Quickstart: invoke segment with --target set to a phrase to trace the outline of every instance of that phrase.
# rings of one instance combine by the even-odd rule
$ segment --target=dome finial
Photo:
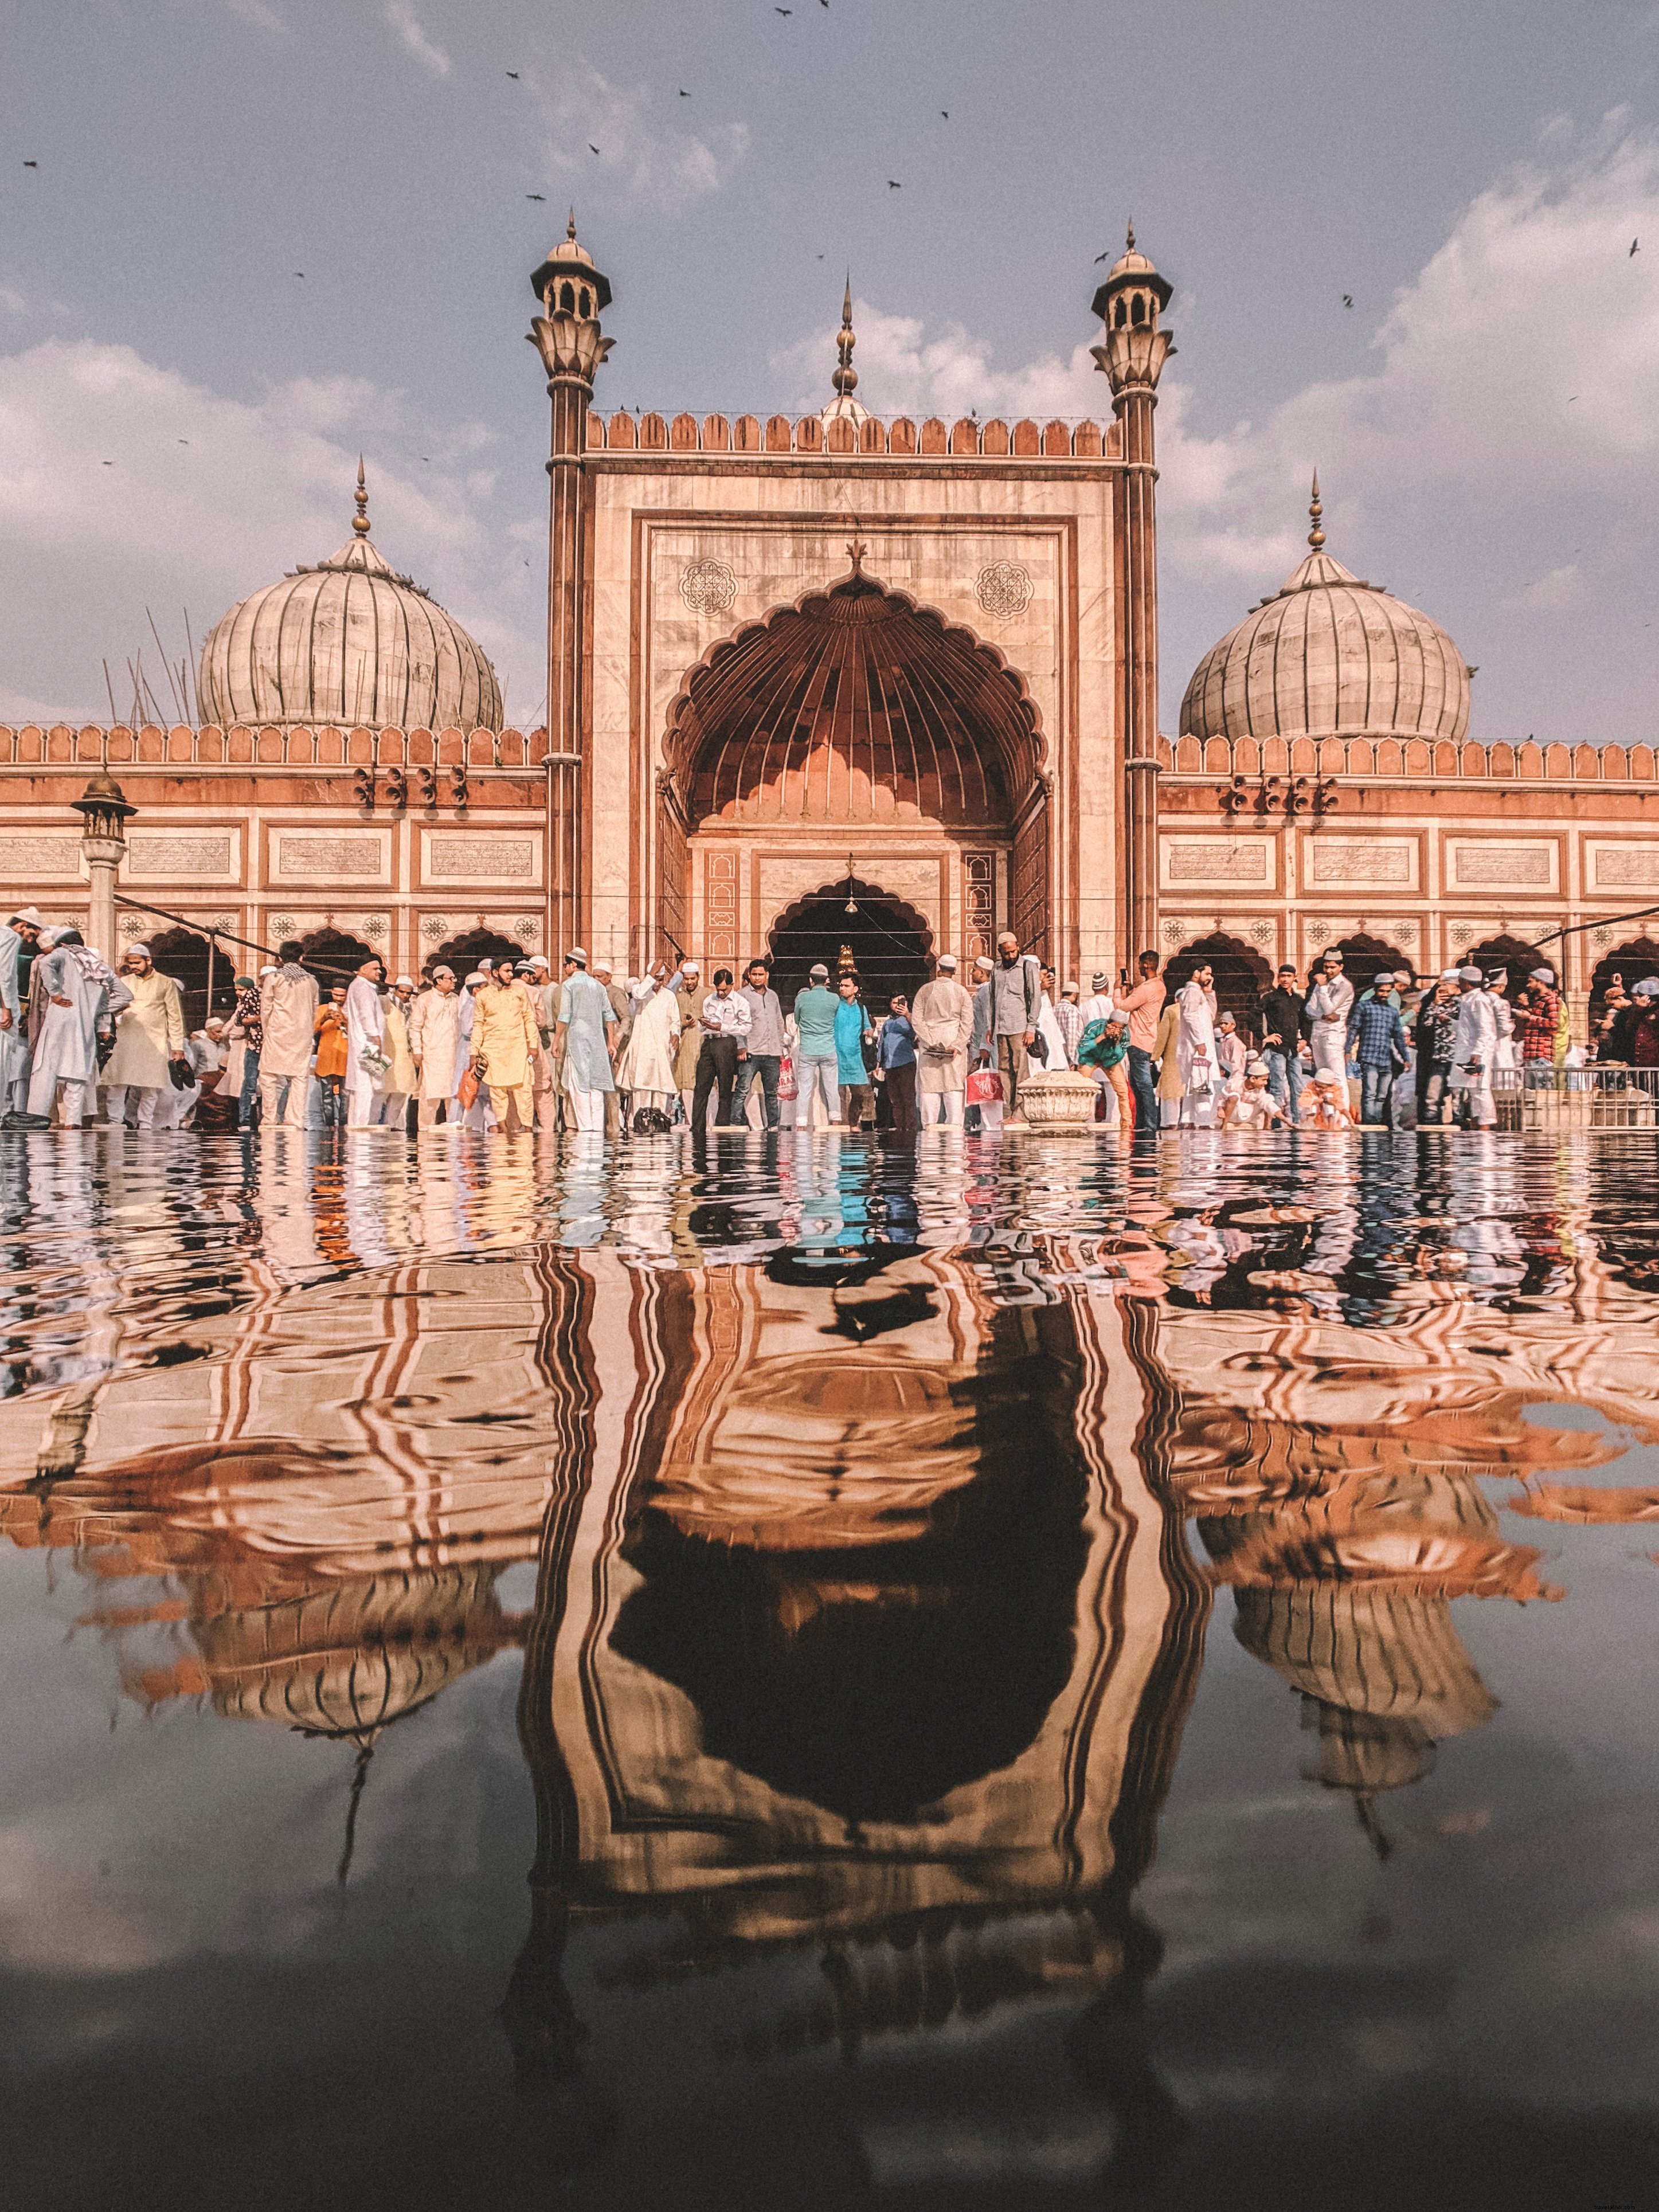
[[[371,529],[368,511],[368,498],[363,459],[360,453],[355,501],[356,512],[353,523],[353,531],[357,538],[367,538]]]
[[[857,373],[852,366],[852,355],[856,341],[852,322],[852,307],[849,270],[847,276],[841,328],[837,337],[838,365],[832,377],[832,387],[839,398],[849,398],[856,388],[859,380]]]
[[[1127,224],[1126,252],[1135,252],[1136,241],[1132,216],[1128,220]]]
[[[568,222],[567,238],[568,242],[574,242],[576,239],[576,228],[574,212],[574,204],[569,210]]]
[[[1310,514],[1312,526],[1308,537],[1308,544],[1316,554],[1322,550],[1326,541],[1321,524],[1322,511],[1317,471],[1316,467],[1312,478]]]

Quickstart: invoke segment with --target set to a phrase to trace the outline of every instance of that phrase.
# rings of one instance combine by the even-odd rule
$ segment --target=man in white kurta
[[[431,988],[416,1000],[408,1022],[410,1050],[417,1071],[417,1127],[424,1131],[434,1126],[440,1103],[448,1110],[453,1094],[461,1044],[462,1000],[457,990],[454,972],[445,964],[434,969]]]
[[[176,981],[155,970],[149,945],[141,942],[130,946],[126,957],[126,980],[131,1000],[117,1023],[115,1048],[100,1078],[108,1094],[108,1112],[111,1121],[125,1121],[131,1112],[139,1129],[167,1128],[178,1121],[177,1103],[182,1096],[173,1085],[170,1066],[187,1057],[181,992]]]
[[[1310,1038],[1316,1076],[1331,1077],[1340,1083],[1346,1082],[1346,1027],[1355,997],[1353,983],[1345,975],[1343,954],[1334,950],[1324,954],[1321,977],[1308,994],[1305,1009],[1311,1025]]]
[[[617,1065],[616,1078],[619,1088],[629,1093],[635,1111],[651,1108],[666,1114],[675,1097],[677,1048],[683,1024],[677,995],[664,988],[668,972],[666,963],[659,962],[642,981],[635,998],[635,1013],[630,1033]]]
[[[1458,971],[1461,989],[1454,1047],[1452,1087],[1461,1094],[1462,1117],[1467,1125],[1480,1127],[1492,1127],[1497,1116],[1492,1090],[1492,1070],[1502,1028],[1492,995],[1483,987],[1480,970],[1471,965]]]
[[[97,1026],[101,1017],[120,1013],[131,1001],[128,986],[116,978],[98,953],[85,946],[77,930],[59,932],[50,951],[38,963],[47,1004],[33,1060],[28,1097],[28,1119],[45,1127],[62,1085],[60,1119],[63,1127],[79,1128],[97,1080]]]
[[[280,966],[260,978],[262,1038],[259,1070],[261,1132],[276,1128],[280,1112],[283,1127],[303,1131],[307,1127],[319,992],[316,980],[301,966],[302,947],[292,939],[280,947]]]
[[[1214,1030],[1216,1007],[1212,970],[1207,965],[1199,968],[1177,994],[1176,1062],[1182,1086],[1182,1121],[1188,1126],[1212,1127],[1219,1097],[1220,1081]]]
[[[579,1133],[603,1133],[605,1096],[615,1090],[610,1046],[617,1025],[609,994],[601,984],[586,972],[586,955],[581,948],[573,948],[566,958],[556,1038],[563,1051],[564,1089]]]
[[[378,957],[372,956],[362,963],[348,989],[346,1001],[348,1063],[345,1088],[348,1128],[366,1128],[376,1124],[379,1096],[384,1092],[386,1071],[371,1064],[376,1060],[386,1060],[385,1016],[380,989],[385,970]]]
[[[939,957],[937,975],[918,990],[910,1017],[917,1043],[919,1123],[923,1128],[942,1121],[945,1126],[959,1127],[963,1120],[969,1046],[973,1027],[973,998],[958,980],[957,957],[947,952]]]

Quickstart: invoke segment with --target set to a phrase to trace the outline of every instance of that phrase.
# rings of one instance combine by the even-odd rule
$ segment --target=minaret
[[[1123,769],[1123,966],[1133,973],[1136,954],[1156,945],[1158,863],[1158,636],[1153,413],[1161,368],[1174,349],[1170,333],[1158,327],[1173,289],[1137,247],[1131,223],[1124,252],[1095,295],[1092,310],[1102,320],[1105,336],[1092,355],[1111,382],[1115,415],[1121,427],[1123,466],[1114,477],[1118,582],[1117,640],[1121,673],[1119,699]]]
[[[584,488],[586,429],[595,373],[613,343],[602,336],[599,316],[611,301],[611,286],[577,240],[573,210],[566,238],[532,275],[532,286],[543,309],[528,334],[546,366],[551,411],[547,692],[547,955],[554,960],[582,935],[584,855],[581,829],[586,769],[583,761],[586,527]]]

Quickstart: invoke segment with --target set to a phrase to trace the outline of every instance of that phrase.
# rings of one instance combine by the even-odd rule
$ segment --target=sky
[[[1175,289],[1159,417],[1163,726],[1174,732],[1186,677],[1204,651],[1295,565],[1317,465],[1331,553],[1441,621],[1476,667],[1471,733],[1488,738],[1653,739],[1659,636],[1659,9],[1644,0],[9,0],[0,14],[0,718],[105,720],[139,647],[164,699],[150,617],[174,661],[232,602],[346,538],[357,453],[367,456],[376,543],[474,630],[505,679],[508,720],[534,721],[543,702],[547,420],[528,278],[574,204],[580,234],[614,285],[602,408],[799,410],[827,400],[843,278],[853,277],[861,398],[877,412],[1108,414],[1088,304],[1128,220]]]

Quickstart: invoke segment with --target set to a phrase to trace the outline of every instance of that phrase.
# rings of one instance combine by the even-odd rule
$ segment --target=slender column
[[[598,315],[611,298],[609,284],[576,240],[573,213],[566,238],[532,276],[532,283],[544,310],[528,333],[547,369],[551,412],[546,720],[548,946],[556,970],[563,951],[580,939],[585,927],[583,811],[586,771],[585,756],[585,450],[594,374],[613,343],[602,336]]]
[[[1155,945],[1158,908],[1158,714],[1154,416],[1160,371],[1174,348],[1170,333],[1158,327],[1172,289],[1136,246],[1132,226],[1125,252],[1095,297],[1094,309],[1104,323],[1104,340],[1091,351],[1112,386],[1114,411],[1121,428],[1123,461],[1115,478],[1114,516],[1117,539],[1117,631],[1122,773],[1121,964],[1130,969],[1138,951]]]
[[[82,817],[82,850],[88,866],[89,886],[89,927],[87,939],[112,967],[116,963],[115,884],[117,869],[126,851],[125,824],[138,810],[125,799],[119,786],[110,777],[106,764],[88,783],[82,798],[72,804]]]

